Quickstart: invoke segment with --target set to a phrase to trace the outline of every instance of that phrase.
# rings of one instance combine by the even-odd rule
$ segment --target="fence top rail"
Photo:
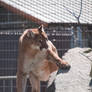
[[[16,76],[0,76],[0,80],[3,79],[16,79],[18,77]]]
[[[22,31],[18,32],[20,31],[12,31],[14,32],[10,31],[6,31],[4,32],[0,32],[0,35],[22,35],[23,32]],[[51,33],[47,32],[48,37],[49,35],[56,36],[71,36],[73,34],[66,32],[59,32],[58,34],[58,30],[56,33]]]
[[[24,32],[16,32],[7,31],[3,32],[0,32],[0,35],[20,35]]]
[[[16,76],[0,76],[0,80],[5,79],[16,79],[18,77]],[[29,76],[26,77],[29,78]]]

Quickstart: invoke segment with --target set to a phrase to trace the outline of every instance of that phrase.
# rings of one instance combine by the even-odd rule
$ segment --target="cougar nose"
[[[61,65],[60,69],[65,70],[70,70],[71,66],[72,65],[67,64],[65,65]]]

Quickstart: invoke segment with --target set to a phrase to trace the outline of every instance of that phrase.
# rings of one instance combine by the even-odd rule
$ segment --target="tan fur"
[[[58,68],[55,63],[57,60],[57,62],[61,62],[63,64],[67,64],[66,62],[62,61],[62,60],[58,55],[57,51],[55,47],[49,40],[47,41],[46,42],[47,46],[48,44],[48,48],[43,48],[41,51],[40,46],[42,45],[38,42],[40,38],[38,37],[38,38],[34,40],[31,38],[32,39],[27,38],[27,34],[32,31],[35,35],[38,34],[38,36],[40,36],[38,28],[36,29],[29,29],[25,31],[24,32],[21,36],[19,40],[19,53],[18,58],[17,75],[17,92],[25,92],[25,90],[27,79],[27,74],[29,77],[29,79],[32,86],[32,92],[40,92],[40,81],[47,81],[49,77],[50,73],[51,73],[56,70],[58,69]],[[42,31],[41,35],[42,35],[43,39],[42,37],[41,39],[45,41],[45,37],[46,39],[47,37],[46,33]]]

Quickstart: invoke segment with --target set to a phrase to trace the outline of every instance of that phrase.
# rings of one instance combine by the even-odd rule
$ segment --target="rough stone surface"
[[[90,76],[92,57],[92,51],[90,51],[89,50],[89,48],[72,48],[74,49],[70,49],[63,57],[64,60],[69,62],[71,66],[71,69],[68,71],[63,70],[59,69],[59,70],[51,74],[48,84],[48,87],[46,92],[92,92],[91,88],[92,84],[92,81]],[[90,52],[85,53],[83,53],[87,51],[89,51]]]

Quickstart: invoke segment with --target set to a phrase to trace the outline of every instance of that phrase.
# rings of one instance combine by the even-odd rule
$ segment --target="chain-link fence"
[[[22,15],[20,16],[19,12],[11,11],[12,9],[8,7],[6,7],[6,4],[2,3],[4,4],[0,4],[0,92],[16,92],[16,70],[17,64],[18,46],[18,40],[20,36],[26,28],[34,28],[39,26],[39,23],[36,21],[34,22],[26,18],[27,16],[27,14],[25,18]],[[80,12],[80,8],[83,9],[83,14],[82,21],[86,22],[89,21],[89,22],[92,21],[88,18],[92,17],[90,12],[91,0],[86,1],[84,0],[85,2],[82,2],[83,0],[77,0],[77,3],[76,2],[74,3],[76,0],[70,1],[62,0],[62,4],[64,4],[61,8],[61,3],[59,3],[56,1],[55,0],[56,4],[52,3],[50,2],[52,1],[46,0],[50,3],[45,3],[47,4],[51,3],[53,7],[55,4],[57,9],[57,3],[60,8],[59,7],[59,11],[63,6],[64,11],[60,12],[61,15],[59,15],[59,18],[62,14],[62,19],[66,21],[69,21],[67,20],[71,19],[71,21],[67,23],[67,22],[48,23],[48,25],[49,26],[45,27],[46,34],[47,32],[48,37],[56,47],[58,51],[60,57],[62,57],[67,50],[71,48],[78,47],[76,46],[83,47],[91,47],[92,49],[92,24],[90,23],[81,23],[79,24],[70,22],[74,19],[74,16],[77,18],[78,19],[77,15],[76,17],[76,12],[81,14],[82,10]],[[41,92],[45,92],[46,86],[46,82],[41,82]],[[30,92],[31,89],[29,81],[28,80],[26,91],[29,92]],[[63,17],[63,12],[66,13],[65,11],[69,12],[64,16]],[[71,8],[72,6],[74,7],[75,4],[76,8]],[[77,6],[78,3],[78,6],[81,5],[81,7],[77,7]],[[66,18],[65,16],[69,16],[68,15],[71,17],[69,17]],[[53,11],[52,15],[53,14],[54,14],[52,17],[55,15]],[[21,2],[21,0],[17,0],[19,1]],[[12,0],[14,1],[16,1],[16,0]],[[71,16],[69,15],[73,15],[73,16]],[[51,5],[50,8],[51,10]],[[27,1],[29,0],[25,0]],[[54,0],[53,1],[54,3]],[[75,12],[72,12],[73,11]],[[80,15],[79,16],[80,18]]]
[[[0,35],[0,92],[16,92],[16,71],[17,63],[18,47],[18,40],[20,36],[21,32],[1,32]],[[58,51],[60,57],[62,57],[62,56],[67,50],[71,48],[71,44],[74,44],[71,39],[72,39],[72,36],[71,31],[68,27],[69,30],[59,31],[61,30],[57,31],[53,30],[54,31],[48,30],[46,28],[46,31],[50,40],[51,40],[56,47]],[[43,90],[47,89],[46,88],[46,83],[42,83],[41,88]],[[30,86],[28,82],[27,90],[26,88],[27,92],[30,92],[31,88],[28,86]],[[89,41],[83,40],[82,44],[84,41],[85,43]],[[87,44],[84,44],[84,48],[86,45]]]

